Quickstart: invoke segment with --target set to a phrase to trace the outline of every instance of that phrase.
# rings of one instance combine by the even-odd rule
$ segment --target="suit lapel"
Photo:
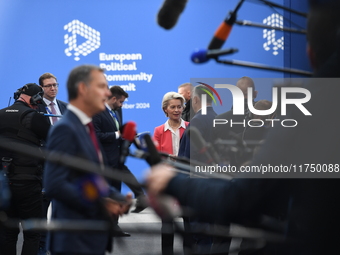
[[[57,100],[57,103],[60,111],[62,115],[65,113],[66,109],[65,105],[59,102],[61,101]]]
[[[91,139],[86,127],[82,124],[78,117],[72,112],[71,111],[67,111],[64,117],[67,121],[68,118],[71,119],[69,123],[76,123],[74,124],[78,127],[77,129],[77,133],[76,133],[79,137],[82,143],[83,152],[85,153],[87,158],[97,163],[99,163],[99,159],[97,153],[97,152]]]

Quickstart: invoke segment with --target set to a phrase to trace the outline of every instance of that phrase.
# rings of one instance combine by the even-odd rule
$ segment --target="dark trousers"
[[[175,228],[173,220],[163,220],[162,218],[161,237],[161,243],[162,255],[173,255],[174,253],[173,249]],[[187,217],[183,217],[184,229],[185,232],[183,238],[183,248],[184,254],[191,254],[193,242],[191,233],[190,232],[190,225],[189,220]]]
[[[11,203],[10,207],[7,211],[7,215],[10,220],[25,220],[33,218],[41,218],[42,210],[41,212],[42,204],[42,186],[40,181],[22,180],[24,181],[16,181],[10,182],[9,186],[11,193]],[[22,250],[22,255],[36,255],[39,249],[40,233],[35,231],[23,231],[24,240]],[[16,255],[16,248],[18,237],[19,231],[19,223],[17,227],[9,228],[5,229],[4,243],[3,252],[4,255]]]
[[[193,244],[193,248],[192,255],[206,255],[210,254],[211,249],[213,242],[213,237],[210,235],[202,234],[205,232],[211,232],[213,225],[212,223],[203,222],[202,220],[197,217],[191,217],[189,221],[190,221],[190,228],[193,233],[192,236]]]
[[[109,183],[119,191],[121,191],[121,183],[124,182],[131,190],[134,194],[135,198],[136,198],[139,196],[144,194],[144,192],[140,184],[136,178],[126,165],[124,165],[118,169],[124,174],[124,178],[120,181],[113,180]]]
[[[104,255],[104,253],[93,254],[92,252],[91,254],[85,253],[87,254],[81,253],[52,253],[52,255]]]
[[[161,243],[162,255],[172,255],[174,254],[173,250],[174,238],[174,224],[172,219],[168,220],[163,220],[162,218],[161,237]]]
[[[131,190],[134,194],[136,198],[141,195],[144,195],[144,192],[140,184],[135,177],[131,171],[130,171],[126,165],[124,165],[118,169],[124,174],[124,178],[120,181],[116,180],[111,180],[109,181],[110,185],[117,189],[119,191],[121,191],[122,182],[126,183],[126,184]],[[117,223],[115,224],[118,224],[118,215],[117,217],[113,217],[113,221]]]
[[[45,219],[47,222],[47,216],[48,210],[51,200],[47,197],[46,196],[43,191],[42,212],[42,219]],[[41,247],[41,249],[46,250],[46,243],[47,231],[43,231],[39,234],[41,234],[40,243],[39,242],[39,247]]]

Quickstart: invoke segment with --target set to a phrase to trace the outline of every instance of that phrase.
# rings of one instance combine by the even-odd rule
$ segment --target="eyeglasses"
[[[51,88],[53,86],[55,88],[57,88],[59,85],[59,83],[54,83],[56,84],[50,84],[44,85],[41,87],[47,88]]]

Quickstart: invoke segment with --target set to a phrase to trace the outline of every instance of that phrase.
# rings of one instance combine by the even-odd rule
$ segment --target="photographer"
[[[9,219],[21,220],[41,217],[42,199],[41,188],[42,190],[42,176],[43,164],[41,148],[42,141],[46,139],[50,125],[47,118],[37,112],[37,104],[42,102],[43,91],[41,87],[34,83],[28,83],[15,93],[15,99],[17,99],[13,105],[0,110],[0,143],[9,145],[13,150],[10,151],[0,148],[0,158],[2,161],[2,168],[6,169],[6,174],[9,184],[11,195],[11,201],[10,206],[6,212]],[[22,254],[37,254],[39,245],[40,233],[31,231],[29,232],[24,232],[24,241]],[[16,254],[16,244],[19,232],[19,226],[15,229],[6,229],[4,237],[4,247],[1,247],[3,254]],[[41,158],[33,158],[16,152],[16,148],[24,149],[31,152],[33,151],[37,156],[41,155]]]

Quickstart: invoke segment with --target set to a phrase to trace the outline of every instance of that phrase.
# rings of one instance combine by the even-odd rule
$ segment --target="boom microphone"
[[[188,0],[165,0],[161,8],[158,13],[157,17],[157,21],[160,26],[166,29],[170,29],[175,26],[178,20],[180,15],[183,11],[186,5],[187,1]]]
[[[214,59],[215,59],[220,56],[225,55],[232,54],[239,51],[235,48],[230,48],[228,49],[221,49],[210,50],[202,49],[198,49],[193,52],[191,56],[191,60],[195,63],[204,63],[208,61],[213,58]]]
[[[130,121],[125,124],[122,130],[122,137],[124,140],[124,141],[121,147],[121,153],[119,162],[120,164],[124,164],[127,156],[128,156],[129,152],[129,147],[130,145],[134,140],[136,133],[136,123],[132,121]]]
[[[208,47],[208,49],[220,49],[229,36],[229,35],[231,31],[232,27],[236,20],[237,13],[244,1],[245,0],[240,0],[235,9],[230,14],[220,25],[216,31],[213,38],[210,43]]]

